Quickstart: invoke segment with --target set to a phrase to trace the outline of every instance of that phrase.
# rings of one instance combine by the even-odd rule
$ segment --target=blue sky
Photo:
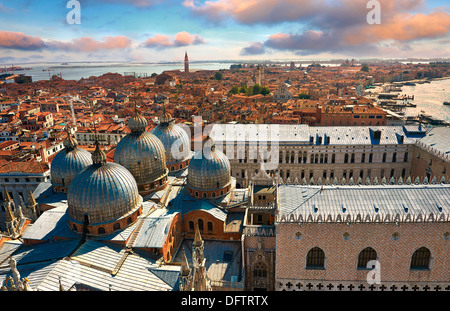
[[[68,0],[0,0],[0,63],[44,61],[156,61],[181,61],[186,50],[192,60],[251,59],[300,59],[337,58],[448,57],[450,44],[450,7],[445,0],[380,0],[381,25],[368,25],[366,18],[368,12],[367,3],[372,0],[189,0],[79,0],[81,7],[81,25],[67,24],[66,17],[70,10],[66,8]]]

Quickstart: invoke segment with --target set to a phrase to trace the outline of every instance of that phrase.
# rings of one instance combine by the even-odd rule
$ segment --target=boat
[[[407,86],[415,86],[416,84],[412,82],[405,82],[404,85]]]
[[[450,107],[450,102],[445,101],[443,104],[444,105],[449,105]]]

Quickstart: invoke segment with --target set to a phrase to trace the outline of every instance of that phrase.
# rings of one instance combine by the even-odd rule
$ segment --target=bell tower
[[[184,68],[185,73],[189,73],[189,61],[187,53],[187,50],[185,53]]]

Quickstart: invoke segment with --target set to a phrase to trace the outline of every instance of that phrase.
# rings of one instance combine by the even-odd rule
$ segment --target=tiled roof
[[[48,171],[49,171],[50,167],[47,163],[33,162],[10,162],[0,167],[0,173],[22,172],[23,173],[42,174]]]

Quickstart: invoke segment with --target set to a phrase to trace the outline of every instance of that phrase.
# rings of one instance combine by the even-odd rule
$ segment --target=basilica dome
[[[112,232],[118,229],[124,228],[135,221],[137,217],[142,211],[142,198],[139,194],[136,182],[130,172],[122,166],[116,163],[106,162],[106,156],[97,143],[96,148],[92,156],[93,164],[87,167],[74,177],[68,191],[67,198],[69,215],[69,224],[74,231],[83,232],[83,226],[87,222],[87,227],[90,234],[103,234]]]
[[[147,124],[147,120],[136,111],[135,115],[127,122],[131,132],[121,139],[117,145],[114,156],[114,162],[120,164],[130,171],[136,181],[140,194],[144,196],[154,191],[164,188],[168,180],[167,176],[168,170],[166,166],[165,153],[164,147],[161,141],[154,135],[146,131]]]
[[[190,194],[195,197],[204,198],[213,198],[225,195],[231,190],[231,172],[230,163],[225,154],[218,150],[216,150],[214,142],[209,136],[203,140],[203,150],[197,151],[191,159],[188,168],[187,187]]]
[[[160,124],[155,127],[151,132],[153,134],[161,141],[165,149],[166,165],[169,171],[177,171],[186,167],[189,163],[192,153],[190,149],[190,139],[187,133],[178,125],[174,124],[172,117],[169,113],[164,112],[160,118]]]
[[[77,141],[68,132],[66,138],[63,143],[65,148],[56,154],[51,164],[51,181],[54,192],[63,192],[67,193],[70,184],[74,177],[81,171],[88,166],[92,164],[91,154],[85,150],[77,147],[78,145]]]

